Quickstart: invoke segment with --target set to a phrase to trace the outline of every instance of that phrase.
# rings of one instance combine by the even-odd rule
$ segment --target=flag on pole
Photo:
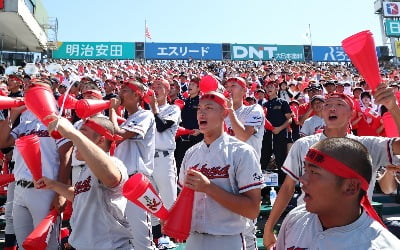
[[[308,44],[312,44],[311,36],[311,32],[310,25],[308,25],[308,28],[307,26],[305,33],[304,31],[303,37],[307,43]]]
[[[151,39],[151,34],[150,33],[147,24],[145,27],[145,37],[151,40],[152,38]]]

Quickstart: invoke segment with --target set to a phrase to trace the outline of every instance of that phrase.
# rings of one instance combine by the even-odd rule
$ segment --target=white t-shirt
[[[371,201],[376,178],[376,173],[380,166],[386,166],[392,164],[398,166],[397,159],[393,153],[392,144],[395,138],[380,137],[366,136],[360,137],[349,134],[345,137],[356,140],[363,144],[367,148],[372,160],[372,175],[367,194]],[[304,163],[305,156],[311,146],[320,141],[327,138],[323,132],[309,136],[303,137],[296,141],[291,148],[282,167],[283,171],[294,180],[298,182],[303,173]],[[303,194],[297,200],[297,204],[303,204],[304,202],[302,198]]]
[[[120,127],[128,131],[138,134],[121,142],[116,148],[114,155],[116,157],[123,161],[128,170],[128,174],[131,175],[138,172],[142,173],[148,176],[151,176],[154,168],[155,140],[155,133],[156,129],[154,116],[152,112],[144,109],[139,109],[136,113],[132,114],[128,118]]]
[[[324,230],[317,215],[306,211],[304,204],[292,210],[285,218],[280,229],[276,245],[276,250],[291,249],[306,249],[311,250],[324,249],[328,250],[347,249],[358,249],[362,250],[369,249],[399,249],[400,245],[400,240],[386,229],[380,224],[369,216],[364,211],[356,221],[346,226],[332,228]]]
[[[261,106],[257,104],[253,104],[255,105],[247,106],[243,105],[235,111],[238,120],[245,126],[251,126],[255,129],[255,133],[245,142],[252,146],[256,151],[258,159],[260,159],[261,155],[262,139],[263,141],[264,130],[265,118],[263,110]],[[234,137],[234,132],[229,117],[226,117],[225,120],[226,127],[228,128],[228,133]]]
[[[324,119],[323,118],[316,115],[315,115],[311,117],[310,117],[304,121],[304,122],[300,131],[300,135],[305,136],[312,135],[318,132],[318,130],[324,129],[325,125]]]
[[[253,148],[247,144],[235,138],[224,133],[208,146],[202,141],[190,148],[186,153],[183,160],[179,178],[179,185],[182,186],[188,169],[194,168],[198,171],[202,172],[212,182],[228,192],[235,194],[243,193],[253,189],[264,187],[264,182],[259,161]],[[191,229],[192,232],[205,233],[215,235],[235,235],[243,232],[246,225],[246,218],[229,210],[204,193],[200,192],[195,192]]]
[[[118,168],[122,176],[121,181],[117,187],[111,188],[104,186],[96,176],[95,176],[87,165],[74,167],[74,173],[72,181],[75,191],[73,205],[73,212],[70,220],[72,232],[69,238],[69,242],[74,248],[81,249],[127,249],[129,242],[132,238],[129,224],[124,215],[127,200],[122,194],[122,188],[128,177],[126,168],[122,162],[113,156],[112,159]]]

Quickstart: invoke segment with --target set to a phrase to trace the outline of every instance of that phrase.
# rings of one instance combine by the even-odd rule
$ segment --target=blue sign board
[[[222,44],[195,43],[145,43],[145,59],[172,60],[186,60],[190,59],[203,60],[222,60]]]
[[[350,60],[349,58],[341,46],[312,46],[312,57],[313,61],[322,62],[349,62]]]

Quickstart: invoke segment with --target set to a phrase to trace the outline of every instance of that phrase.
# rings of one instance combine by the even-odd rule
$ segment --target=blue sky
[[[374,35],[377,46],[382,45],[382,41],[378,15],[374,14],[373,0],[285,0],[272,1],[268,0],[203,0],[199,1],[187,0],[145,0],[141,1],[131,0],[42,0],[50,17],[57,17],[59,22],[58,41],[110,41],[129,42],[144,41],[144,20],[146,19],[152,38],[149,42],[247,43],[264,44],[297,45],[308,43],[304,36],[310,23],[311,29],[312,45],[340,45],[341,41],[348,36],[363,30],[370,29]]]

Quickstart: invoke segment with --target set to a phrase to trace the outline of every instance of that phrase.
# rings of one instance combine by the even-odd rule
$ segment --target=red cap
[[[341,93],[332,93],[325,96],[326,101],[327,100],[331,98],[339,98],[343,100],[349,105],[352,110],[354,106],[354,103],[352,99],[352,98],[345,94]]]
[[[208,93],[201,96],[200,100],[210,100],[215,102],[220,105],[225,109],[227,108],[227,101],[225,97],[221,94],[217,92],[208,92]]]
[[[239,84],[242,87],[246,89],[247,85],[246,87],[246,81],[241,77],[230,77],[232,78],[228,78],[226,82],[227,83],[231,82],[235,82]]]

